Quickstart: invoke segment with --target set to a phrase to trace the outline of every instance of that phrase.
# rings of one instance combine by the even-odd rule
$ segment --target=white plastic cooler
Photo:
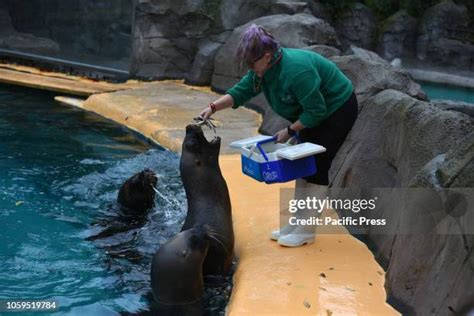
[[[269,183],[285,182],[315,174],[317,170],[316,166],[316,162],[313,155],[320,153],[325,152],[326,148],[309,142],[293,145],[286,143],[275,143],[276,138],[271,136],[264,136],[262,135],[236,141],[230,144],[230,147],[241,149],[242,172],[247,175],[261,182]]]

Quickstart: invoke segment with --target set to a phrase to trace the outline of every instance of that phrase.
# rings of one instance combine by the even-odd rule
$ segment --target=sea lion
[[[208,230],[206,226],[199,225],[179,233],[166,243],[162,245],[154,255],[151,266],[151,285],[154,301],[152,308],[154,314],[161,315],[183,315],[187,316],[203,314],[203,304],[202,300],[204,289],[204,284],[202,272],[202,266],[209,248],[209,241],[212,234]]]
[[[153,208],[154,204],[155,193],[157,182],[157,178],[154,172],[148,169],[135,174],[123,183],[119,191],[117,199],[117,203],[112,205],[108,211],[114,216],[107,218],[100,221],[95,225],[94,229],[99,231],[86,239],[93,240],[104,238],[143,226],[149,210]]]
[[[198,225],[208,225],[217,238],[211,240],[208,252],[203,265],[203,276],[215,275],[220,276],[226,275],[231,267],[234,251],[234,235],[232,221],[231,204],[227,185],[221,173],[218,160],[221,142],[221,138],[215,137],[210,143],[206,139],[200,126],[196,125],[187,125],[186,134],[182,146],[182,153],[180,161],[180,172],[187,198],[188,208],[187,215],[182,230],[186,230]]]
[[[149,169],[144,169],[144,170],[134,175],[125,182],[121,187],[119,191],[117,201],[121,206],[121,207],[134,213],[142,213],[150,209],[154,206],[155,188],[157,184],[157,178],[154,172]]]

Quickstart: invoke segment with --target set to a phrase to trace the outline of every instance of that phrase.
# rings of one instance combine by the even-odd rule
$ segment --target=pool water
[[[0,85],[0,216],[0,299],[41,299],[56,300],[59,306],[58,315],[114,315],[121,311],[134,312],[148,305],[145,295],[149,292],[149,264],[152,256],[158,247],[179,230],[185,215],[186,200],[179,175],[179,156],[159,148],[152,148],[115,124],[88,113],[55,103],[52,93]],[[133,238],[122,245],[120,240],[116,242],[115,248],[131,248],[140,254],[141,259],[135,261],[110,255],[105,246],[115,241],[92,242],[85,239],[91,232],[91,225],[99,219],[110,217],[110,206],[115,200],[121,184],[128,178],[145,168],[150,168],[158,174],[158,189],[164,197],[156,196],[156,207],[149,213],[147,223],[133,232]]]
[[[465,102],[474,104],[474,89],[470,89],[465,87],[461,87],[444,84],[433,83],[431,82],[419,81],[418,83],[420,84],[422,89],[427,95],[430,100],[448,100]]]

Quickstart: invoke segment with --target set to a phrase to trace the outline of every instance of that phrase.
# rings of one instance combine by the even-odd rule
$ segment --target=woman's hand
[[[205,108],[200,112],[199,116],[203,119],[207,119],[211,117],[215,112],[228,108],[233,107],[234,103],[232,96],[228,94],[225,94],[213,102],[212,102]]]
[[[204,120],[210,118],[213,113],[212,107],[208,106],[202,110],[199,115],[199,117],[203,118]]]
[[[291,136],[288,133],[288,131],[286,127],[275,134],[274,137],[277,137],[276,142],[281,143],[283,143],[289,140]]]

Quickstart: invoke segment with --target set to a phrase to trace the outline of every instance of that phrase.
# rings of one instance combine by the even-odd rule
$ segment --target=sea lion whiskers
[[[220,237],[224,237],[224,236],[220,234],[211,227],[209,226],[207,226],[207,234],[209,237],[210,238],[214,240],[222,246],[222,248],[227,252],[225,253],[230,253],[230,251],[225,246],[222,242],[222,241],[217,238]]]

